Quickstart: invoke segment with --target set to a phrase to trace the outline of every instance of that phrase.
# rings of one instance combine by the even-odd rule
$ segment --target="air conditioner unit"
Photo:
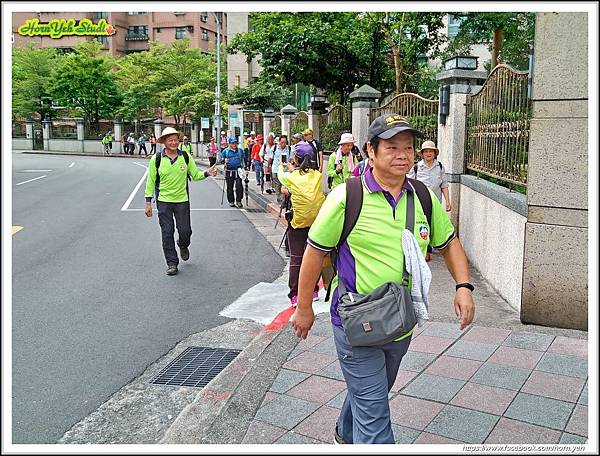
[[[193,33],[194,29],[194,27],[192,26],[187,26],[187,28],[188,32]]]

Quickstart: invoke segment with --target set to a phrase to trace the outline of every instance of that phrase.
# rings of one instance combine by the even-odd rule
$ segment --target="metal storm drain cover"
[[[240,352],[240,350],[234,350],[218,348],[198,347],[189,347],[150,380],[150,383],[154,384],[174,386],[204,387],[222,371]]]
[[[247,207],[246,212],[257,213],[262,212],[266,212],[263,209],[259,208],[248,208]]]

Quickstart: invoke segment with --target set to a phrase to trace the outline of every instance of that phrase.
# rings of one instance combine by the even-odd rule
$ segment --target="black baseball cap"
[[[372,122],[368,129],[368,140],[371,141],[378,136],[381,139],[389,139],[399,133],[406,131],[410,131],[414,136],[423,137],[422,133],[411,126],[407,119],[397,114],[392,113],[379,116]]]

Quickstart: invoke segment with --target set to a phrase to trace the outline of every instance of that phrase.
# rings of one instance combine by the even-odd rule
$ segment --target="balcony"
[[[129,32],[126,36],[126,41],[145,41],[149,40],[148,34],[144,33],[137,33]]]

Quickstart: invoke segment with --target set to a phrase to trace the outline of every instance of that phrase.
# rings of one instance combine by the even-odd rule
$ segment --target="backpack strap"
[[[155,200],[158,201],[159,190],[160,180],[159,169],[161,161],[162,154],[162,150],[155,153],[156,178],[155,179]]]
[[[415,178],[415,180],[417,176],[418,164],[415,164],[413,168],[413,170]]]
[[[415,179],[411,178],[407,178],[414,188],[423,210],[430,228],[430,232],[433,233],[432,219],[432,202],[431,195],[426,185],[419,181]]]
[[[339,254],[339,250],[356,224],[362,208],[363,196],[363,186],[361,177],[347,179],[345,183],[346,187],[346,198],[344,216],[344,223],[340,237],[340,238],[336,247],[331,253],[331,262],[335,272],[337,273],[336,265]],[[325,301],[328,301],[331,290],[331,285],[333,281],[331,281],[327,290]]]

